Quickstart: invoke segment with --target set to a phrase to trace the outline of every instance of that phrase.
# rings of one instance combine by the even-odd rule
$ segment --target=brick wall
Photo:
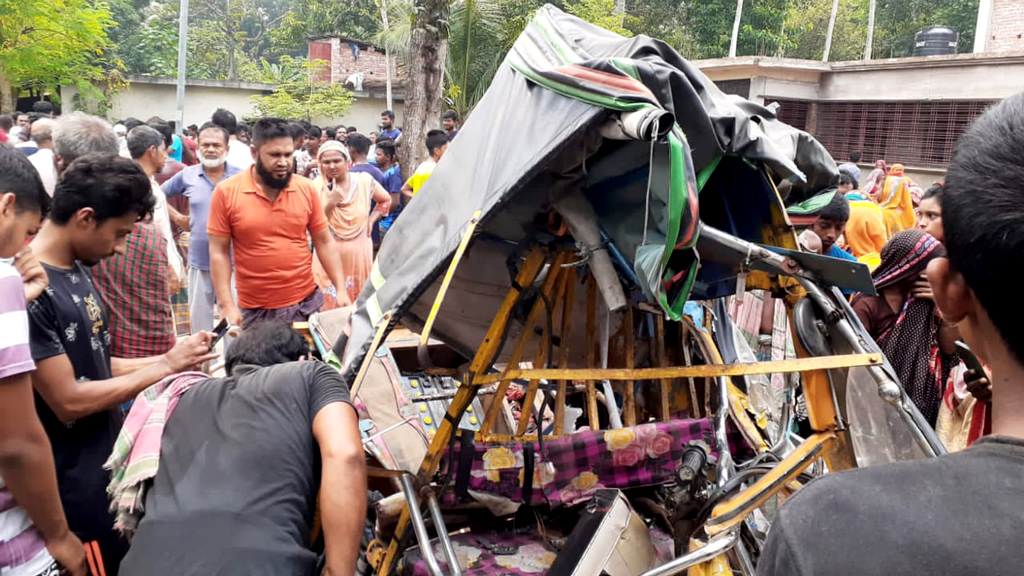
[[[1020,51],[1024,50],[1024,0],[994,0],[990,28],[990,34],[988,45],[988,52],[999,52]]]
[[[331,59],[332,71],[331,77],[333,83],[344,83],[350,75],[360,72],[364,73],[364,86],[383,86],[386,81],[386,57],[383,50],[368,45],[350,42],[342,39],[332,38],[332,55]],[[353,49],[353,44],[357,49],[357,55]],[[391,63],[394,67],[394,57]],[[397,71],[393,72],[397,75]]]

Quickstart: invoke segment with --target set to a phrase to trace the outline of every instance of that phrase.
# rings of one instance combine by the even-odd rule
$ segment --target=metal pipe
[[[676,576],[682,574],[689,568],[701,563],[706,562],[727,551],[735,545],[738,539],[738,534],[736,530],[732,530],[714,538],[703,547],[679,557],[667,563],[646,572],[639,576]]]
[[[755,576],[756,570],[751,554],[743,540],[738,538],[733,550],[737,558],[740,568],[741,573],[745,576]]]
[[[435,530],[438,535],[442,550],[446,558],[451,576],[462,576],[461,569],[458,559],[443,520],[442,513],[435,492],[429,491],[427,498],[427,504]]]
[[[403,474],[399,480],[406,499],[406,504],[410,514],[410,519],[422,556],[426,563],[431,576],[445,576],[433,554],[429,536],[419,505],[412,479],[411,474]]]
[[[185,86],[187,74],[187,49],[188,27],[189,0],[181,0],[180,4],[179,23],[178,56],[177,68],[176,91],[177,120],[176,131],[179,135],[184,135],[184,104]]]
[[[718,378],[719,384],[719,406],[715,416],[715,424],[714,433],[716,446],[718,453],[717,470],[717,485],[722,486],[732,476],[733,462],[728,444],[727,425],[729,414],[729,402],[728,377],[722,376]]]

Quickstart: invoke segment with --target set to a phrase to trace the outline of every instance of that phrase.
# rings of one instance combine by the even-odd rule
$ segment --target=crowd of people
[[[306,544],[315,524],[323,527],[326,574],[353,574],[364,528],[366,481],[359,425],[345,381],[328,365],[305,361],[309,347],[291,325],[318,311],[353,304],[371,273],[374,248],[421,190],[459,130],[457,114],[448,111],[423,142],[431,158],[402,176],[396,152],[405,143],[392,111],[383,111],[377,133],[265,117],[246,125],[225,109],[180,136],[161,118],[111,123],[79,112],[60,117],[42,107],[33,115],[0,116],[0,147],[0,294],[5,336],[0,347],[0,573],[9,576],[116,574],[168,576],[183,572],[312,574],[318,560]],[[981,519],[1021,528],[1021,517],[1002,505],[1020,496],[1019,465],[1024,459],[1021,377],[1024,371],[1011,276],[1002,272],[1024,247],[1024,164],[1024,95],[993,107],[964,137],[945,182],[921,191],[898,163],[888,170],[883,160],[862,180],[856,153],[842,166],[836,188],[809,199],[793,212],[807,219],[803,245],[828,256],[868,263],[877,295],[850,294],[852,309],[893,365],[910,399],[952,451],[975,447],[936,461],[833,475],[801,491],[780,513],[760,565],[759,574],[882,573],[859,566],[896,562],[898,545],[936,553],[903,573],[932,573],[963,565],[963,551],[974,547],[994,558],[1013,559],[1012,546],[999,546]],[[188,372],[218,358],[212,330],[220,317],[245,330],[226,349],[224,378]],[[916,510],[933,509],[930,493],[946,503],[931,514],[926,535],[907,525]],[[989,368],[980,373],[967,368],[958,341],[966,341]],[[814,521],[843,507],[867,523]],[[968,482],[984,494],[982,500],[957,499]],[[771,335],[778,308],[766,305],[763,324]],[[318,495],[320,483],[348,487]],[[183,329],[175,310],[188,310]]]
[[[265,118],[246,125],[225,109],[179,136],[162,118],[130,119],[114,124],[76,111],[53,119],[51,110],[0,120],[0,258],[0,278],[5,318],[0,375],[0,571],[6,576],[54,574],[178,574],[183,559],[209,573],[246,573],[275,565],[274,573],[310,573],[317,559],[304,544],[314,523],[310,513],[321,480],[353,489],[319,501],[330,574],[352,574],[364,525],[365,473],[356,415],[339,374],[321,363],[294,363],[308,355],[305,340],[289,326],[315,312],[353,303],[370,274],[374,248],[420,188],[458,131],[453,111],[425,139],[430,158],[403,180],[396,154],[404,139],[391,110],[381,113],[381,131],[365,136],[351,127],[321,128],[302,122]],[[188,371],[215,359],[225,349],[225,379],[187,378]],[[215,351],[212,330],[220,317],[247,330]],[[235,554],[203,556],[196,543],[220,538]],[[291,504],[261,515],[268,485]],[[138,474],[139,451],[166,462],[148,476]],[[138,522],[141,481],[154,481],[143,522]],[[210,513],[227,501],[248,511],[244,516]],[[198,453],[205,454],[200,471],[191,467]],[[125,532],[135,533],[129,553]],[[177,418],[165,422],[171,407]]]

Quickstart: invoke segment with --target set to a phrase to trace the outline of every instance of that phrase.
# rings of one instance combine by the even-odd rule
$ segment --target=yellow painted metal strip
[[[604,369],[595,368],[573,369],[510,369],[502,374],[491,374],[480,376],[473,380],[473,384],[479,386],[490,384],[504,380],[531,379],[606,380],[650,380],[684,378],[692,377],[697,378],[802,372],[810,370],[832,369],[865,366],[877,366],[883,363],[881,354],[852,354],[848,355],[749,363],[721,364],[659,368],[622,369],[618,368]]]
[[[366,302],[366,307],[369,318],[373,326],[378,326],[383,317],[383,312],[380,306],[376,293],[375,293],[369,297]]]
[[[449,266],[430,311],[423,328],[420,339],[420,346],[428,344],[430,332],[438,314],[457,267],[466,250],[478,223],[482,212],[478,210],[474,214],[466,229]]]
[[[382,288],[386,281],[386,280],[379,268],[379,261],[375,259],[372,266],[370,277],[371,284],[377,292]]]

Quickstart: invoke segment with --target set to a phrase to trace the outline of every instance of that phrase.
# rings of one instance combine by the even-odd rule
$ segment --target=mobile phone
[[[227,318],[223,318],[214,329],[214,337],[209,348],[212,351],[222,338],[227,334],[231,327],[231,325]]]
[[[984,377],[988,376],[981,362],[968,346],[963,341],[956,341],[955,345],[959,353],[960,358],[969,369],[975,371],[976,376]]]

